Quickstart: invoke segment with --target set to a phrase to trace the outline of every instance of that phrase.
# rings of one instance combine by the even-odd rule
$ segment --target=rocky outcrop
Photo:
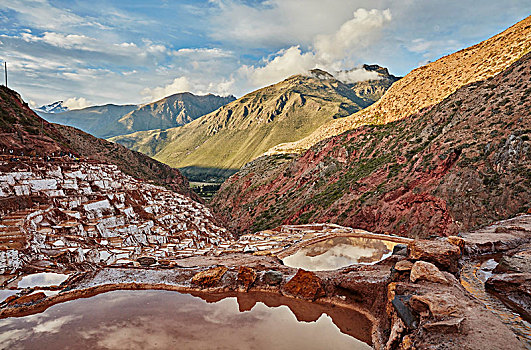
[[[387,232],[417,238],[452,235],[527,211],[531,204],[531,187],[528,182],[531,171],[531,131],[522,126],[531,124],[531,99],[528,91],[531,87],[531,54],[527,54],[507,69],[493,78],[462,87],[440,103],[400,121],[378,126],[365,126],[320,142],[301,155],[280,155],[260,158],[248,164],[224,183],[212,202],[214,210],[236,231],[245,232],[287,224],[311,222],[331,222],[381,233]]]
[[[410,246],[409,259],[416,260],[424,260],[432,263],[455,274],[458,270],[458,261],[461,255],[461,252],[458,246],[454,245],[443,239],[431,240],[433,241],[425,240],[415,240]]]
[[[284,291],[289,294],[298,297],[305,299],[312,300],[322,297],[326,295],[326,293],[323,287],[323,283],[319,277],[315,273],[299,269],[295,275],[284,285]]]
[[[499,297],[511,308],[521,314],[528,322],[531,321],[531,244],[528,243],[504,254],[492,274],[485,283],[485,288],[494,293]],[[531,241],[531,233],[529,233],[528,240]]]

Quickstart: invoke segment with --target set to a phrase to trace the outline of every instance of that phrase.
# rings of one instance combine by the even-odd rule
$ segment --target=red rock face
[[[411,237],[447,236],[527,211],[531,204],[531,128],[531,82],[531,53],[494,78],[464,87],[440,103],[398,122],[375,126],[365,126],[322,141],[300,156],[292,155],[279,155],[260,158],[248,164],[238,173],[226,181],[212,202],[213,210],[221,216],[233,231],[243,233],[288,224],[315,222],[330,222],[380,233],[390,233]]]

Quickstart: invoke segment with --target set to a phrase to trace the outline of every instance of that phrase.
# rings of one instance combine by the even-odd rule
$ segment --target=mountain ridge
[[[78,128],[97,137],[105,138],[132,133],[136,131],[160,128],[168,128],[183,125],[203,115],[208,113],[233,100],[234,96],[222,97],[211,94],[205,95],[196,95],[186,92],[171,95],[151,103],[139,105],[124,105],[108,104],[67,111],[60,113],[45,113],[37,111],[40,116],[50,122]]]
[[[383,76],[373,81],[374,90],[367,91],[367,82],[347,84],[327,75],[326,80],[307,75],[294,75],[278,83],[252,92],[184,126],[165,130],[153,130],[115,137],[110,140],[147,154],[165,163],[178,168],[193,167],[213,168],[221,172],[226,169],[229,174],[250,160],[255,158],[274,145],[306,135],[328,120],[346,116],[371,104],[398,78],[391,75]]]
[[[248,164],[225,182],[211,203],[215,212],[227,222],[230,228],[241,233],[274,227],[280,224],[300,224],[312,222],[328,222],[360,228],[380,233],[389,233],[418,238],[427,238],[431,235],[450,235],[527,211],[531,205],[531,128],[531,52],[494,77],[462,87],[438,104],[399,120],[381,125],[365,125],[319,142],[302,154],[282,154],[262,157]]]
[[[365,124],[379,124],[386,123],[406,117],[441,101],[462,86],[491,77],[502,71],[531,50],[531,15],[502,32],[477,44],[448,55],[428,64],[415,69],[404,77],[384,94],[380,100],[371,107],[342,119],[325,124],[306,137],[297,141],[276,146],[269,150],[266,154],[291,153],[300,153],[320,141]]]

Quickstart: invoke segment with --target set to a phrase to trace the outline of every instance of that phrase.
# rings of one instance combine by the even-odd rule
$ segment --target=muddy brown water
[[[78,299],[52,306],[42,313],[21,317],[13,317],[0,320],[0,349],[165,349],[370,349],[371,323],[365,316],[350,309],[292,299],[271,294],[255,293],[224,295],[181,294],[173,291],[151,290],[124,290],[104,293],[85,299]]]
[[[288,256],[283,259],[283,263],[287,266],[297,268],[301,268],[312,271],[317,271],[334,270],[354,264],[373,264],[382,260],[390,256],[394,247],[397,243],[389,241],[374,239],[354,237],[336,237],[305,246],[301,248],[293,254]]]

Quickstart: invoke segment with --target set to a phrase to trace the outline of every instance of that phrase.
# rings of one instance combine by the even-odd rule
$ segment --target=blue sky
[[[380,0],[275,0],[133,1],[110,1],[0,0],[0,60],[7,60],[10,73],[9,84],[34,106],[64,99],[71,108],[108,103],[146,103],[183,90],[198,93],[234,94],[238,97],[253,90],[316,67],[332,71],[354,68],[364,63],[375,63],[388,67],[394,75],[404,75],[420,65],[488,38],[531,14],[531,3],[527,0],[484,1]]]

